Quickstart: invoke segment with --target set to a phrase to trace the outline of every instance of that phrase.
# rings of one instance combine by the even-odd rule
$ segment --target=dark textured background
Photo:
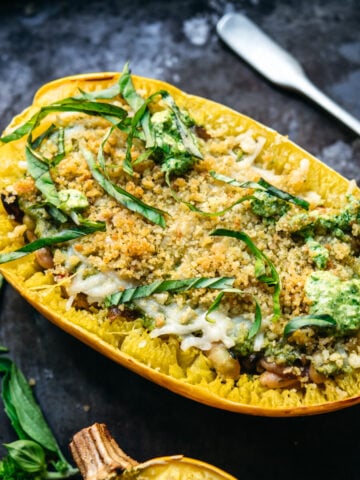
[[[277,41],[297,57],[314,83],[355,116],[360,118],[360,5],[358,0],[273,1],[269,0],[226,1],[222,0],[184,1],[107,1],[54,1],[0,2],[0,130],[4,128],[13,116],[30,103],[36,90],[41,84],[61,76],[94,71],[121,70],[125,61],[130,60],[134,73],[166,80],[191,93],[211,98],[243,112],[279,131],[350,178],[360,179],[360,141],[354,134],[312,103],[298,95],[272,86],[232,53],[217,37],[214,25],[223,13],[236,10],[246,13]],[[106,422],[125,451],[139,461],[158,455],[181,453],[215,464],[242,480],[359,479],[360,407],[318,416],[287,419],[252,417],[218,410],[187,400],[145,380],[106,359],[55,327],[37,313],[7,285],[1,293],[0,344],[10,347],[10,355],[29,378],[36,379],[35,394],[63,449],[68,453],[67,444],[76,431],[95,422]],[[15,438],[4,413],[0,408],[0,444]]]

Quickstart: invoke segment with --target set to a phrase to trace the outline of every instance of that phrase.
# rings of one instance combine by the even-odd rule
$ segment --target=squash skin
[[[173,479],[232,480],[236,480],[235,477],[215,466],[199,460],[179,455],[156,457],[141,463],[128,456],[121,448],[111,434],[106,424],[96,423],[88,427],[84,428],[74,435],[69,445],[70,451],[77,466],[84,480],[115,480],[128,479],[149,480],[153,479],[166,480],[171,477]]]
[[[278,406],[265,406],[234,401],[214,393],[199,385],[190,384],[160,372],[124,353],[94,333],[71,321],[70,315],[63,310],[58,309],[55,301],[47,301],[42,294],[28,287],[26,281],[36,270],[33,254],[16,261],[0,266],[0,271],[11,285],[35,308],[45,317],[68,333],[121,365],[158,384],[178,394],[210,406],[239,413],[264,416],[285,417],[318,414],[337,410],[360,403],[360,385],[357,393],[345,398],[312,405]],[[284,137],[248,117],[223,106],[202,98],[189,95],[164,82],[132,76],[135,86],[149,94],[161,89],[169,91],[179,105],[187,108],[199,124],[205,123],[211,114],[218,118],[222,116],[235,124],[241,124],[266,137],[267,142],[264,148],[268,150],[270,158],[267,166],[281,172],[285,163],[294,168],[298,166],[301,158],[309,159],[311,175],[307,178],[305,188],[318,192],[326,198],[328,206],[333,204],[339,196],[344,195],[350,186],[348,180]],[[6,133],[28,120],[40,107],[75,94],[80,88],[86,91],[107,88],[117,80],[119,73],[105,72],[105,73],[77,75],[56,80],[41,87],[35,95],[33,105],[14,118]],[[0,146],[0,188],[10,184],[17,175],[12,166],[18,161],[22,160],[25,140],[21,140]],[[10,231],[11,223],[3,208],[0,212],[0,221],[5,231]],[[5,250],[14,249],[14,245],[7,245],[5,234],[0,245]]]

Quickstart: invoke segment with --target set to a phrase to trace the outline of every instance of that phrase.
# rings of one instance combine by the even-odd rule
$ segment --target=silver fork
[[[240,56],[262,74],[272,82],[280,86],[300,92],[317,103],[341,121],[360,136],[360,121],[351,115],[327,96],[312,83],[308,78],[299,62],[289,53],[277,44],[256,25],[246,17],[239,13],[230,13],[224,15],[217,24],[217,31],[222,40]]]

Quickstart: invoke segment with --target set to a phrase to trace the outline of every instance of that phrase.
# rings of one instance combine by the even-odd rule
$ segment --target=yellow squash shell
[[[91,426],[81,430],[74,435],[70,445],[70,450],[84,480],[167,480],[237,480],[233,476],[214,466],[202,461],[180,455],[167,456],[154,458],[143,463],[139,463],[127,455],[120,447],[110,433],[105,424],[96,423]]]
[[[321,390],[313,384],[308,385],[301,393],[293,389],[272,390],[262,387],[257,379],[249,379],[245,373],[238,381],[202,378],[202,366],[200,361],[197,374],[190,378],[183,378],[167,365],[159,371],[155,360],[143,358],[119,349],[104,326],[94,321],[91,312],[66,308],[66,302],[50,277],[41,272],[32,254],[17,260],[0,266],[0,270],[8,282],[34,307],[45,317],[56,325],[86,344],[123,366],[156,383],[176,393],[210,406],[244,414],[271,416],[292,416],[317,414],[336,410],[360,403],[360,373],[353,374],[334,380],[327,380]],[[286,169],[297,168],[304,157],[311,164],[304,188],[318,192],[326,201],[329,206],[336,204],[338,198],[345,195],[349,188],[349,181],[283,136],[248,117],[209,100],[187,94],[164,82],[133,76],[135,87],[148,95],[159,90],[168,90],[179,106],[186,108],[198,124],[205,125],[221,118],[233,130],[240,125],[267,139],[264,149],[267,160],[267,167],[279,173]],[[43,86],[36,94],[32,105],[14,119],[5,132],[9,132],[26,121],[43,106],[78,93],[79,89],[86,91],[100,90],[111,86],[119,77],[119,73],[98,73],[79,75],[60,79]],[[4,189],[18,179],[22,171],[16,166],[24,160],[25,138],[0,146],[0,189]],[[10,238],[15,224],[0,205],[0,250],[5,253],[21,246]],[[162,362],[171,363],[176,355],[173,345],[166,345],[161,353]],[[158,338],[155,347],[160,348]]]

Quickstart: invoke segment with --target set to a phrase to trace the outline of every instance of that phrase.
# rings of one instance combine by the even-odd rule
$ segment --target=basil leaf
[[[106,89],[101,90],[92,92],[86,92],[80,89],[80,94],[74,97],[77,100],[87,100],[91,101],[99,99],[111,99],[117,96],[120,92],[120,88],[118,83],[117,83]]]
[[[248,188],[259,189],[259,183],[251,181],[240,182],[237,180],[231,177],[225,176],[227,175],[220,174],[214,171],[209,171],[209,174],[215,179],[236,187],[244,188]],[[263,189],[264,188],[260,188],[262,191]]]
[[[56,207],[58,207],[60,203],[57,190],[53,181],[50,174],[49,165],[42,161],[39,155],[31,148],[30,144],[28,144],[25,149],[27,164],[29,173],[34,180],[36,186],[41,192],[44,196],[45,200]]]
[[[128,104],[130,105],[132,109],[136,112],[142,107],[145,101],[136,91],[132,81],[130,68],[127,62],[124,67],[120,77],[119,82],[120,93]],[[155,140],[151,125],[150,118],[150,114],[148,110],[147,111],[147,104],[141,117],[141,123],[145,137],[146,148],[152,148],[155,144]]]
[[[11,374],[9,382],[9,390],[11,402],[17,415],[19,422],[21,426],[28,436],[30,438],[37,442],[45,448],[56,453],[60,450],[55,439],[49,428],[37,403],[36,403],[29,385],[21,371],[13,363],[11,370]]]
[[[218,229],[209,234],[212,236],[225,236],[235,238],[244,242],[252,253],[254,254],[256,260],[255,265],[255,275],[260,281],[274,287],[273,298],[273,311],[274,309],[273,321],[278,320],[281,314],[280,302],[281,282],[279,275],[272,261],[260,250],[256,246],[247,234],[242,232],[224,229]],[[270,271],[270,275],[268,276],[264,273],[266,270],[266,266]]]
[[[9,455],[16,464],[24,471],[30,473],[34,473],[41,472],[46,470],[46,464],[45,453],[42,447],[37,443],[31,440],[18,440],[8,444],[4,444],[5,448],[9,451]]]
[[[214,321],[210,318],[210,314],[218,308],[225,293],[231,293],[244,294],[244,291],[234,288],[226,288],[219,293],[209,308],[206,314],[206,318],[210,323]],[[259,331],[261,327],[262,319],[262,315],[260,306],[256,298],[253,296],[255,303],[255,318],[254,322],[251,327],[248,335],[249,339],[253,338]]]
[[[288,193],[282,190],[281,190],[265,181],[265,180],[261,178],[258,182],[259,185],[265,189],[268,194],[272,195],[290,203],[292,203],[306,210],[310,209],[309,208],[309,204],[310,203],[305,200]]]
[[[209,171],[209,174],[214,178],[218,180],[226,183],[233,186],[243,188],[252,188],[258,190],[265,191],[270,195],[278,198],[287,202],[292,203],[303,208],[307,210],[309,209],[309,203],[305,200],[288,193],[272,185],[263,179],[262,178],[257,182],[250,181],[240,182],[232,178],[218,173],[214,171]]]
[[[254,296],[255,306],[255,320],[250,329],[248,335],[249,339],[255,337],[260,330],[262,321],[262,315],[261,308],[256,298]]]
[[[7,358],[0,358],[0,372],[5,373],[2,384],[2,397],[6,412],[20,440],[5,446],[8,448],[9,454],[0,464],[0,469],[10,467],[14,470],[14,479],[27,478],[29,473],[36,473],[43,470],[46,478],[67,478],[76,474],[78,470],[73,468],[65,459],[43,415],[39,406],[36,402],[31,389],[24,376],[14,363]],[[45,451],[51,452],[51,463],[59,473],[46,471],[47,463]],[[59,458],[56,462],[53,458],[54,454]]]
[[[208,217],[214,217],[221,216],[228,212],[234,207],[239,204],[245,201],[255,198],[251,195],[247,195],[240,198],[236,201],[224,209],[220,211],[212,212],[207,212],[200,209],[193,204],[189,202],[182,200],[172,188],[168,172],[165,177],[165,181],[170,190],[170,192],[174,199],[180,203],[181,203],[188,207],[192,211],[203,216]]]
[[[131,107],[135,112],[144,104],[144,100],[136,91],[133,84],[131,76],[131,72],[129,67],[129,63],[127,62],[124,67],[119,80],[119,89],[121,94],[126,101]]]
[[[140,107],[136,112],[132,119],[131,124],[130,131],[127,138],[127,148],[124,162],[123,167],[124,171],[131,175],[133,174],[131,154],[131,148],[138,124],[143,121],[145,113],[148,113],[147,110],[148,105],[158,93],[155,93],[148,98]],[[150,131],[150,125],[149,123],[148,131]],[[151,142],[152,146],[155,142]]]
[[[210,314],[214,311],[216,311],[218,308],[224,295],[224,293],[222,290],[216,297],[214,301],[210,306],[206,313],[206,315],[205,317],[208,322],[213,323],[215,322],[210,318]]]
[[[302,328],[308,327],[312,327],[328,329],[333,329],[337,327],[337,323],[333,317],[327,314],[315,314],[311,315],[307,315],[293,318],[286,324],[283,334],[285,338],[291,335],[296,331]]]
[[[90,115],[101,116],[111,121],[112,118],[123,119],[127,116],[127,112],[123,109],[114,105],[106,103],[94,102],[83,100],[76,100],[76,98],[67,98],[60,101],[41,108],[30,120],[16,129],[11,133],[0,138],[3,143],[7,143],[22,138],[25,134],[30,134],[49,113],[60,112],[74,112],[85,113]]]
[[[8,359],[1,359],[1,367],[0,371],[5,372],[2,382],[2,398],[4,405],[4,410],[10,421],[12,426],[20,439],[27,439],[28,436],[23,429],[21,425],[15,408],[12,402],[11,396],[10,385],[11,371],[13,363]],[[7,360],[7,365],[4,365],[4,360]]]
[[[129,288],[106,297],[104,302],[106,307],[114,306],[141,298],[147,297],[157,293],[168,292],[179,293],[193,289],[205,288],[218,289],[224,289],[229,288],[233,285],[234,277],[215,277],[213,278],[201,277],[199,278],[193,278],[178,280],[172,280],[156,281],[147,285],[137,287]]]
[[[152,222],[159,225],[164,228],[166,224],[163,214],[167,213],[166,212],[146,204],[139,199],[120,187],[109,181],[100,171],[94,160],[92,153],[84,148],[82,150],[85,159],[94,178],[105,191],[116,200],[130,210],[138,213]]]
[[[107,132],[103,138],[102,142],[101,142],[97,157],[97,161],[99,165],[103,172],[106,172],[105,158],[104,153],[104,147],[110,136],[114,130],[114,129],[118,126],[114,125],[113,126],[109,128]]]
[[[0,254],[0,264],[15,260],[46,246],[51,246],[60,243],[75,239],[82,236],[92,233],[96,231],[104,231],[105,229],[103,224],[99,224],[97,228],[92,227],[94,226],[87,225],[77,228],[62,230],[56,235],[52,237],[46,237],[40,238],[16,250],[16,251]]]
[[[59,128],[58,131],[58,139],[57,137],[58,145],[58,152],[52,160],[52,165],[57,165],[64,158],[66,153],[65,150],[65,129],[63,128]]]

